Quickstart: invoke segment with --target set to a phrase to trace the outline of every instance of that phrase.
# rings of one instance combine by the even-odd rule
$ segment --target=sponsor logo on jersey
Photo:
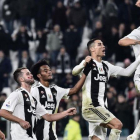
[[[42,95],[41,99],[42,98],[46,98],[45,95]]]
[[[27,109],[28,112],[34,114],[32,115],[36,115],[36,111],[34,107],[30,106],[30,109]]]
[[[46,101],[45,106],[46,109],[54,110],[55,109],[55,105],[52,101],[52,104],[51,102],[47,103]]]
[[[5,105],[8,107],[10,107],[11,103],[10,101]]]
[[[101,75],[97,74],[97,77],[94,77],[94,80],[104,82],[108,81],[107,80],[106,76]]]
[[[26,100],[27,101],[29,101],[28,97]]]

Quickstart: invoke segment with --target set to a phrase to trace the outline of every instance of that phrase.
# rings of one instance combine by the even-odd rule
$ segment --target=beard
[[[32,85],[36,82],[33,80],[26,80],[25,78],[25,83],[30,84],[28,85]]]

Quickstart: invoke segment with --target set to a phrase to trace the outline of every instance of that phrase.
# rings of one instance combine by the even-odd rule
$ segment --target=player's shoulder
[[[104,61],[103,59],[102,63],[106,66],[104,67],[107,67],[107,69],[111,69],[109,68],[113,66],[110,62],[106,61]]]
[[[17,88],[17,89],[12,92],[11,92],[9,96],[15,97],[13,96],[18,96],[22,93],[20,92],[24,90],[21,88]]]
[[[20,86],[20,88],[18,88],[14,91],[11,93],[19,93],[23,90]]]
[[[35,89],[41,86],[38,81],[37,84],[36,82],[33,86],[32,84],[32,89]]]
[[[108,66],[110,63],[108,61],[102,60],[102,63]]]

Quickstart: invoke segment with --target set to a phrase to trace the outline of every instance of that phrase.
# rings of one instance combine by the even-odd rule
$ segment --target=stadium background
[[[79,78],[72,76],[71,72],[72,68],[88,55],[88,52],[86,48],[86,44],[89,39],[96,37],[102,39],[106,47],[106,56],[104,59],[115,65],[126,67],[130,65],[135,60],[133,51],[131,47],[122,47],[118,45],[118,41],[123,37],[139,26],[140,22],[140,9],[135,6],[136,0],[58,0],[0,0],[0,107],[10,92],[16,89],[17,85],[14,81],[12,75],[13,71],[18,67],[25,66],[30,69],[32,64],[43,58],[47,60],[51,66],[54,78],[53,82],[62,87],[67,88],[72,87]],[[123,128],[121,136],[124,137],[132,133],[139,119],[139,106],[136,101],[139,101],[139,96],[134,86],[133,79],[133,75],[130,77],[126,77],[110,78],[107,93],[109,110],[121,120],[123,124]],[[60,103],[59,112],[71,107],[75,106],[81,117],[79,121],[83,138],[87,139],[88,133],[88,125],[81,115],[81,105],[82,95],[80,91],[79,94],[71,96],[69,100],[62,100]],[[59,137],[63,137],[65,127],[68,122],[69,118],[65,118],[57,122],[57,133]],[[9,122],[0,117],[0,129],[5,133],[9,140]]]

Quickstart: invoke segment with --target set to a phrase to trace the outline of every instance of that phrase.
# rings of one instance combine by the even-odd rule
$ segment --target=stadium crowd
[[[127,67],[135,60],[133,51],[131,47],[122,47],[118,45],[118,41],[133,30],[139,26],[140,20],[140,9],[135,6],[136,0],[58,0],[5,0],[1,0],[0,3],[0,93],[0,107],[8,95],[4,89],[10,89],[12,92],[17,86],[13,80],[12,75],[13,71],[18,67],[26,66],[29,70],[35,62],[41,59],[46,59],[50,65],[52,69],[54,79],[53,82],[64,88],[70,88],[74,86],[78,79],[78,77],[72,76],[71,72],[74,66],[80,63],[82,59],[88,55],[86,44],[88,40],[95,37],[101,39],[104,43],[106,47],[106,55],[104,59],[116,65]],[[135,101],[140,99],[140,98],[134,86],[133,79],[133,75],[130,77],[110,78],[107,92],[108,102],[108,108],[116,117],[122,121],[123,125],[121,136],[127,136],[134,131],[134,124],[137,124],[135,117],[136,111],[138,111],[138,106],[135,105]],[[82,94],[80,91],[78,95],[73,95],[69,100],[63,99],[60,103],[59,112],[71,107],[76,107],[78,114],[81,116],[79,121],[81,128],[82,136],[88,136],[88,125],[81,115],[81,106]],[[68,122],[69,118],[65,118],[57,122],[57,132],[58,136],[63,136],[65,127]],[[1,122],[0,129],[4,131],[5,127],[5,122],[1,117]]]

